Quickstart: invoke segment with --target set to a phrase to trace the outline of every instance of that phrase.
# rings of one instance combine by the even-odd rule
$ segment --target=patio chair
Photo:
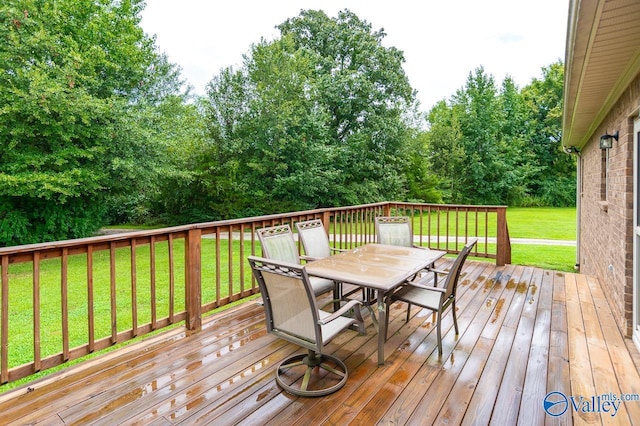
[[[411,247],[425,249],[425,248],[414,244],[410,218],[407,216],[377,216],[375,219],[375,226],[377,239],[377,243],[382,244],[394,245],[406,247]],[[432,272],[434,266],[432,263],[425,271]],[[434,282],[437,281],[437,275],[434,271]]]
[[[345,251],[345,250],[331,247],[328,236],[326,232],[323,224],[320,219],[308,220],[310,221],[297,222],[296,226],[305,254],[304,258],[308,260],[314,260],[328,257],[336,252]]]
[[[384,244],[408,247],[413,247],[413,234],[409,217],[405,216],[379,216],[375,218],[375,225],[377,240],[378,244]]]
[[[301,261],[297,245],[294,239],[293,234],[288,224],[262,228],[257,230],[257,234],[262,248],[263,257],[274,260],[294,264],[301,264]],[[318,296],[331,290],[335,291],[333,295],[336,300],[340,298],[339,289],[337,285],[332,281],[327,279],[316,277],[311,277],[311,285],[316,296]]]
[[[360,301],[353,300],[333,313],[329,313],[319,309],[306,271],[302,265],[282,262],[251,256],[249,262],[260,289],[264,303],[267,331],[271,334],[307,349],[308,354],[297,354],[284,359],[276,370],[276,382],[286,391],[297,396],[322,396],[335,392],[346,383],[348,376],[346,365],[339,359],[323,352],[324,346],[345,329],[354,328],[362,334],[366,334],[360,308]],[[353,317],[346,317],[342,314],[353,311]]]
[[[311,261],[328,257],[337,252],[342,252],[347,250],[331,247],[329,239],[322,222],[319,218],[314,220],[304,221],[296,223],[298,234],[304,248],[305,256],[301,256],[303,259]],[[358,290],[352,291],[345,296],[342,292],[342,283],[336,283],[337,287],[336,300],[352,294]],[[364,301],[365,295],[365,290],[363,287],[362,292]]]
[[[387,319],[390,304],[396,301],[403,301],[408,303],[406,321],[409,322],[410,310],[412,304],[429,309],[437,313],[437,338],[438,350],[440,357],[442,353],[441,319],[444,311],[450,306],[454,324],[456,335],[459,333],[455,306],[457,285],[463,265],[472,249],[477,242],[477,237],[467,243],[455,259],[449,271],[433,270],[436,274],[436,281],[438,273],[446,276],[444,284],[441,288],[435,286],[438,282],[434,282],[434,286],[428,286],[420,282],[410,282],[406,285],[400,288],[391,295],[387,304]]]

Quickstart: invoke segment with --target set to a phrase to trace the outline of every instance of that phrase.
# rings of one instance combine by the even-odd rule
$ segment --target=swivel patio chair
[[[260,289],[264,303],[267,332],[307,349],[309,353],[293,355],[282,361],[276,370],[276,382],[286,391],[297,396],[320,396],[332,393],[343,387],[349,377],[346,366],[339,358],[323,353],[325,345],[346,328],[354,328],[362,334],[366,334],[360,308],[360,302],[355,300],[350,301],[333,314],[319,309],[306,270],[300,265],[250,256],[249,262]],[[342,315],[350,311],[354,312],[350,318]]]
[[[435,282],[433,287],[416,282],[410,283],[400,288],[391,295],[387,304],[387,318],[389,317],[388,313],[389,305],[395,301],[403,301],[408,303],[406,321],[409,322],[410,310],[412,304],[429,309],[437,313],[437,338],[438,350],[440,357],[442,353],[441,319],[444,311],[450,306],[454,324],[456,335],[459,333],[455,306],[457,285],[463,265],[472,249],[477,242],[477,237],[467,243],[455,259],[449,271],[433,270],[436,275],[436,280],[439,273],[446,276],[443,288],[436,287],[437,282]]]
[[[258,237],[261,244],[263,256],[266,258],[294,264],[301,264],[301,261],[297,244],[294,239],[293,234],[288,224],[262,228],[257,230]],[[317,296],[332,290],[334,291],[334,299],[339,299],[339,290],[336,284],[330,280],[317,277],[311,277],[311,285],[316,296]]]

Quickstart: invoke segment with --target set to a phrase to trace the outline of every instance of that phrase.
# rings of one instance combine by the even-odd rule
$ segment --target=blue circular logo
[[[569,403],[568,404],[568,399],[564,394],[560,392],[555,391],[553,392],[549,392],[545,397],[543,401],[544,410],[551,416],[559,416],[563,414],[567,411]]]

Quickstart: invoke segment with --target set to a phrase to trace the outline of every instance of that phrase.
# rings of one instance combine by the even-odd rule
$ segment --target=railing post
[[[508,228],[506,216],[506,207],[497,207],[497,243],[496,266],[503,266],[508,263],[511,263],[511,247],[510,245]]]
[[[325,232],[329,233],[330,227],[330,212],[327,210],[325,210],[322,214],[322,222],[325,229]]]
[[[201,229],[190,229],[185,240],[185,287],[186,329],[193,331],[200,331],[202,323],[201,306]]]

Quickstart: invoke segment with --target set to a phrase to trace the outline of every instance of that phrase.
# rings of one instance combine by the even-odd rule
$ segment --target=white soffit
[[[581,148],[587,143],[620,96],[640,71],[640,0],[570,0],[565,64],[565,72],[563,126],[563,146],[575,146]]]

